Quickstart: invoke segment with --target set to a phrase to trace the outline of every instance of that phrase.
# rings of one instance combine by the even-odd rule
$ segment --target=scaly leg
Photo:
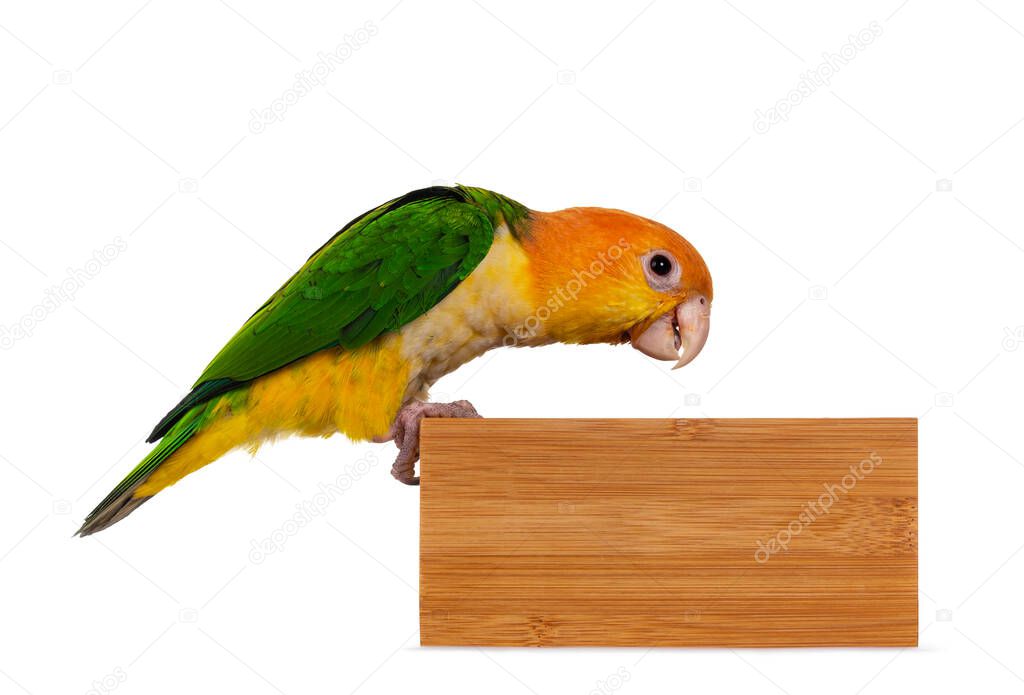
[[[460,418],[481,418],[471,403],[462,400],[451,403],[435,403],[412,401],[400,409],[391,428],[385,436],[374,440],[380,442],[394,441],[399,450],[391,472],[396,479],[407,485],[419,485],[419,477],[414,475],[415,464],[419,458],[419,444],[420,424],[423,417]]]

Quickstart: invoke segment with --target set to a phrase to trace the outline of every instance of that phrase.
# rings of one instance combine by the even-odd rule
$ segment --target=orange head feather
[[[520,238],[529,257],[538,314],[548,338],[565,343],[614,343],[631,340],[636,348],[659,359],[668,359],[672,342],[676,351],[685,344],[689,328],[706,336],[707,317],[713,295],[711,277],[703,258],[687,240],[663,224],[620,210],[596,208],[573,208],[551,213],[532,212],[528,230]],[[700,337],[700,345],[690,344],[686,350],[688,362],[704,342]]]

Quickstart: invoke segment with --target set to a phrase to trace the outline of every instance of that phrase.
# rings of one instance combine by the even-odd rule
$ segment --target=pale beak
[[[684,366],[693,360],[702,349],[707,339],[709,331],[710,304],[704,295],[694,295],[657,319],[640,334],[630,331],[631,344],[634,348],[653,358],[661,360],[678,360],[672,369]]]

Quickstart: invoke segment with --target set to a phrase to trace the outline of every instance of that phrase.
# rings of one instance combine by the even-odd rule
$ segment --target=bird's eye
[[[667,276],[672,270],[672,263],[665,255],[657,254],[650,258],[649,264],[651,271],[658,276]]]
[[[677,260],[671,252],[665,249],[652,249],[640,258],[644,275],[648,285],[656,291],[670,293],[677,290],[681,281],[682,269]]]

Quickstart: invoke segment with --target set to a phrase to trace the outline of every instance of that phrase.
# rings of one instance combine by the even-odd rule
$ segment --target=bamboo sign
[[[917,419],[457,420],[426,419],[421,434],[421,642],[425,645],[554,646],[909,646],[917,644]]]

